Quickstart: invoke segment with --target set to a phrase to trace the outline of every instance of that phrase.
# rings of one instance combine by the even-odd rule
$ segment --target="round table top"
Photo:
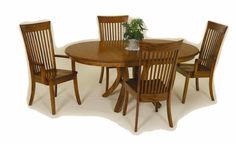
[[[112,67],[118,67],[137,66],[138,64],[138,52],[136,51],[129,51],[125,49],[127,46],[127,42],[125,41],[91,41],[87,42],[82,42],[70,45],[65,49],[65,53],[70,57],[77,62],[84,64],[99,66]],[[179,53],[179,62],[187,61],[193,59],[195,55],[197,55],[199,51],[198,48],[190,44],[184,43],[183,43]],[[145,41],[157,43],[161,43],[172,42],[172,40],[149,39],[146,39],[142,41]]]

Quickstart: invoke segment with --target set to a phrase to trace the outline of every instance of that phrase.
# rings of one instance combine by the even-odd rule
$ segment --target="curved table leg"
[[[122,109],[124,101],[124,91],[125,93],[124,88],[124,81],[125,81],[127,80],[129,76],[128,72],[128,68],[126,67],[122,68],[120,68],[121,77],[122,83],[121,81],[122,85],[118,99],[114,109],[115,112],[120,112]]]
[[[106,97],[112,94],[113,91],[117,88],[119,84],[122,80],[121,72],[121,68],[117,68],[117,75],[116,79],[112,85],[103,95],[103,97]]]

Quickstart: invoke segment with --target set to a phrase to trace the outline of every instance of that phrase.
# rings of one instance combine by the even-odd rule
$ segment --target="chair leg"
[[[196,90],[199,91],[199,78],[195,78],[196,86]]]
[[[106,90],[108,90],[109,84],[109,69],[110,68],[106,67]]]
[[[136,112],[135,123],[135,127],[134,131],[137,132],[138,122],[139,108],[139,101],[137,100],[136,108]]]
[[[167,100],[167,113],[169,124],[169,125],[172,129],[173,125],[172,117],[171,110],[171,99],[169,94],[168,98],[169,97]]]
[[[31,94],[29,103],[30,107],[32,105],[35,93],[35,85],[36,85],[35,81],[32,80],[31,85]]]
[[[214,101],[213,88],[213,76],[210,76],[209,81],[209,89],[212,102],[213,101]]]
[[[100,83],[102,83],[104,71],[104,67],[101,67],[100,77],[99,82]]]
[[[57,97],[57,84],[55,84],[55,88],[54,93],[55,93],[55,97]]]
[[[125,116],[127,111],[128,101],[129,95],[128,97],[128,92],[126,90],[126,88],[124,94],[125,94],[125,98],[123,99],[125,99],[123,109],[123,115]]]
[[[189,78],[190,77],[186,76],[185,85],[183,93],[182,102],[184,104],[186,99],[187,91],[189,82]]]
[[[78,84],[77,80],[77,76],[76,74],[73,80],[74,86],[74,90],[77,102],[80,106],[81,103],[80,96],[79,95]]]
[[[155,102],[155,112],[158,112],[159,104],[158,102]]]
[[[56,113],[55,104],[55,97],[54,90],[54,86],[53,82],[49,82],[50,95],[51,105],[51,110],[53,115],[57,114]]]

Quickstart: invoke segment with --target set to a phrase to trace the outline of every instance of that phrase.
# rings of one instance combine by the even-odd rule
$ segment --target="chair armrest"
[[[69,58],[69,56],[56,54],[55,53],[54,57],[65,58]]]
[[[75,72],[75,62],[72,58],[71,60],[71,63],[72,71]],[[71,57],[64,55],[60,55],[56,54],[53,56],[61,58],[69,58]]]
[[[40,63],[37,63],[33,62],[34,65],[38,65],[40,67],[41,75],[41,80],[44,82],[46,82],[46,72],[44,64]]]

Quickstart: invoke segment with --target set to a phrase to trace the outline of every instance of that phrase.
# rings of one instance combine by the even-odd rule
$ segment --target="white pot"
[[[138,40],[134,39],[129,39],[129,45],[128,46],[129,50],[138,50],[139,49],[138,44]]]

